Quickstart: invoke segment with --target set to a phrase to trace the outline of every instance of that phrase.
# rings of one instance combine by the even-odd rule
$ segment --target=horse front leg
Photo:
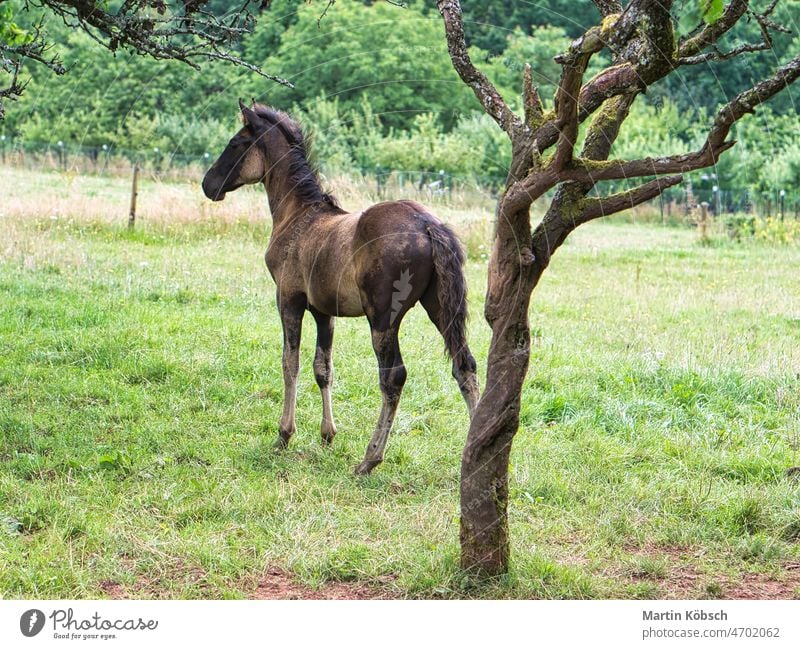
[[[283,331],[283,349],[282,364],[284,383],[284,401],[279,430],[279,438],[276,443],[276,447],[281,448],[287,447],[290,439],[296,430],[295,417],[297,386],[297,378],[299,371],[299,352],[303,317],[305,309],[305,300],[301,295],[286,299],[279,296],[279,307]]]
[[[321,393],[322,401],[322,409],[321,436],[324,444],[330,444],[337,432],[333,416],[332,407],[331,390],[333,378],[332,351],[334,328],[334,317],[320,313],[317,309],[310,308],[315,319],[317,327],[317,334],[316,349],[314,361],[314,376]]]

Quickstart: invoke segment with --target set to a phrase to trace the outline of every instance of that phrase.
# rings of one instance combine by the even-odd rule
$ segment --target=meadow
[[[311,371],[314,320],[305,318],[298,406],[298,432],[286,452],[273,450],[282,398],[280,329],[272,284],[262,260],[270,228],[264,195],[244,189],[217,205],[204,200],[197,184],[142,183],[138,226],[126,230],[128,181],[0,169],[0,221],[0,595],[4,598],[234,598],[278,595],[425,598],[651,598],[800,597],[800,468],[800,384],[800,247],[716,238],[702,246],[693,227],[634,222],[626,216],[581,227],[559,252],[534,296],[530,318],[534,344],[511,468],[512,569],[505,577],[476,583],[458,569],[458,463],[469,419],[434,328],[419,307],[408,314],[401,341],[409,376],[384,463],[368,478],[353,477],[380,408],[377,371],[365,319],[339,319],[334,344],[334,407],[339,433],[330,449],[319,443],[320,398]],[[453,225],[468,245],[472,347],[483,375],[490,333],[482,316],[492,199],[478,203],[432,197],[434,209]],[[332,181],[346,207],[355,208],[377,199],[366,188]]]

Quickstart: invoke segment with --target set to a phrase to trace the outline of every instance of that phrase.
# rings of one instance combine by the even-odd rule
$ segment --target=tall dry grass
[[[48,246],[65,246],[65,242],[54,235],[65,228],[126,226],[130,207],[132,176],[90,174],[86,169],[73,167],[66,171],[51,168],[35,170],[9,165],[0,167],[0,186],[3,192],[0,207],[0,257],[17,257],[21,260],[46,260]],[[196,168],[194,175],[168,180],[147,170],[140,173],[136,213],[137,229],[179,229],[185,226],[203,226],[217,232],[233,227],[269,228],[270,223],[269,203],[261,186],[246,187],[227,195],[224,201],[211,202],[204,196],[200,186],[202,170]],[[465,186],[453,191],[438,192],[427,186],[420,187],[414,183],[399,184],[397,178],[391,177],[381,187],[371,177],[339,175],[323,177],[323,185],[338,198],[345,209],[357,210],[385,200],[410,199],[423,203],[457,231],[473,259],[488,258],[496,196],[477,187]],[[657,214],[652,206],[644,206],[622,218],[635,222],[656,220]],[[68,257],[79,263],[82,242],[77,237],[69,243]],[[544,199],[533,205],[534,216],[542,214],[547,206]],[[42,236],[42,231],[51,231],[51,236]]]

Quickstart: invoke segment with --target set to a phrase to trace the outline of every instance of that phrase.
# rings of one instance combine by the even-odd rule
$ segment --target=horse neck
[[[267,195],[273,222],[273,232],[285,225],[293,221],[308,210],[310,206],[306,204],[297,191],[295,183],[291,180],[290,159],[283,150],[277,157],[278,161],[271,167],[268,175],[264,180],[264,185]]]
[[[273,169],[269,179],[264,179],[264,186],[266,190],[273,223],[273,231],[276,231],[296,218],[305,211],[303,203],[292,188],[286,187],[285,177],[278,169]]]

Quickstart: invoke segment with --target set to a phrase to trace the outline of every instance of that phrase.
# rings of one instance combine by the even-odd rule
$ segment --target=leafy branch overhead
[[[45,16],[55,16],[70,28],[83,31],[102,46],[113,52],[121,48],[133,50],[158,60],[177,60],[196,68],[202,59],[226,61],[284,85],[291,86],[287,80],[268,73],[242,59],[231,46],[251,29],[255,19],[252,11],[264,7],[268,2],[255,3],[248,1],[235,3],[223,13],[211,10],[208,0],[183,0],[176,2],[161,0],[126,0],[112,7],[107,0],[97,2],[86,0],[27,0],[15,14],[10,3],[0,1],[0,67],[7,78],[0,86],[0,120],[4,114],[2,100],[18,98],[25,89],[25,82],[20,80],[20,72],[25,61],[44,65],[57,75],[65,74],[65,69],[42,27]],[[39,15],[30,27],[21,26],[21,22]]]

